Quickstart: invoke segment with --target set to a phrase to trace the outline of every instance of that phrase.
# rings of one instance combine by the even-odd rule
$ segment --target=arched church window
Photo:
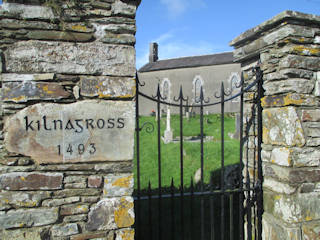
[[[237,87],[240,85],[240,81],[241,81],[240,77],[238,73],[231,73],[230,77],[229,78],[229,84],[231,92],[232,95],[236,95],[240,90],[241,89]],[[234,99],[233,98],[232,102],[239,102],[239,97],[238,97]]]
[[[239,81],[237,76],[234,75],[231,80],[231,88],[232,90],[236,89]]]
[[[171,84],[169,79],[167,78],[165,78],[162,83],[162,89],[161,93],[162,97],[166,99],[166,100],[170,100],[170,90]]]
[[[203,81],[201,77],[202,76],[196,76],[193,82],[193,89],[194,99],[195,103],[201,102],[200,101],[201,87],[203,87]]]
[[[168,81],[165,81],[163,85],[163,97],[167,99],[169,95],[169,86]]]

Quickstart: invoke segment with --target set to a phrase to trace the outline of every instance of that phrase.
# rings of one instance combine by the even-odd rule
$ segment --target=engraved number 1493
[[[86,148],[84,144],[80,144],[76,145],[75,146],[70,144],[66,145],[66,154],[72,155],[75,154],[83,155],[86,151],[88,151],[90,155],[93,155],[96,151],[95,143],[90,143],[87,148],[86,150]],[[58,150],[58,154],[61,155],[62,153],[61,149],[61,145],[57,145]]]

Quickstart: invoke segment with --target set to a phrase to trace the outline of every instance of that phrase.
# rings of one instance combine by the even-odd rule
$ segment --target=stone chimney
[[[152,43],[150,43],[149,48],[149,63],[156,62],[158,59],[158,44],[154,42]]]

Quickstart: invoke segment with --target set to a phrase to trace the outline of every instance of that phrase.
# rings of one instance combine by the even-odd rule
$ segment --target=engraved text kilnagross
[[[39,163],[82,162],[105,161],[120,161],[133,159],[134,111],[134,106],[132,102],[122,101],[88,100],[70,104],[41,103],[26,108],[20,111],[6,120],[5,125],[5,143],[6,149],[10,152],[29,156]]]

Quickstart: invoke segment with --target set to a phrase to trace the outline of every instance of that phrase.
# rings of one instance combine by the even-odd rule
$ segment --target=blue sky
[[[138,69],[148,61],[148,55],[149,43],[154,41],[159,43],[159,59],[163,59],[187,56],[208,54],[233,50],[228,44],[231,40],[239,35],[243,32],[255,26],[285,10],[291,10],[320,15],[320,0],[266,0],[268,1],[239,0],[142,0],[137,12],[137,32],[136,36],[137,40],[136,46],[137,62]]]

